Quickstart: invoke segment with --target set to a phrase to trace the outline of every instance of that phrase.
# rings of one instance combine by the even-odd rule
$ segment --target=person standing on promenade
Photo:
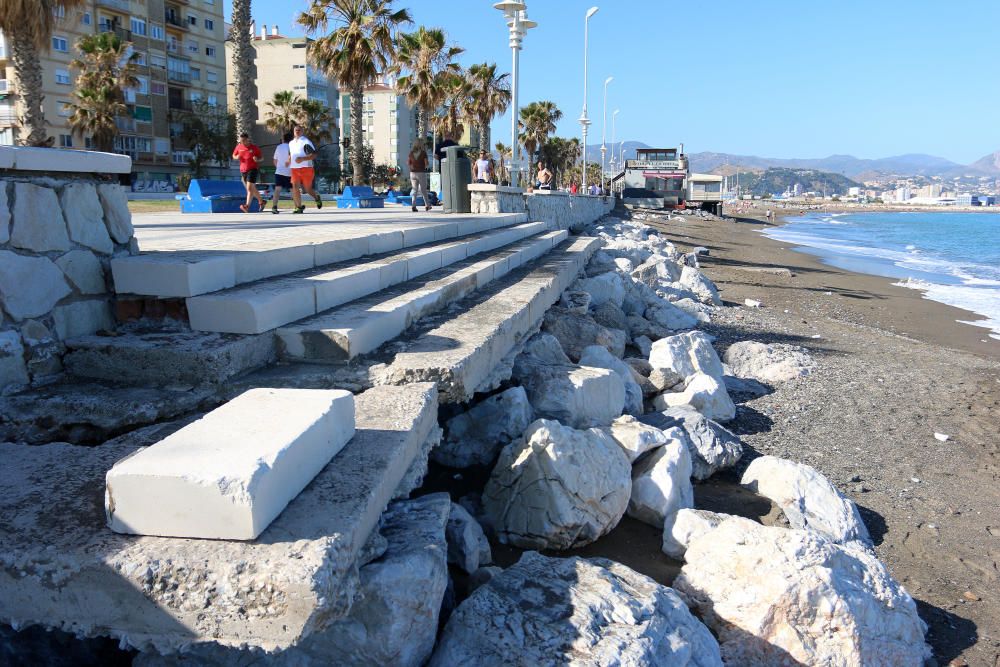
[[[234,149],[232,157],[239,160],[241,177],[247,193],[245,203],[240,205],[240,210],[247,214],[252,200],[255,196],[258,201],[260,211],[264,211],[264,202],[256,186],[259,176],[259,164],[262,160],[262,154],[259,147],[251,143],[248,133],[241,133],[240,141]]]
[[[548,168],[543,161],[539,161],[537,165],[538,170],[536,177],[536,188],[543,190],[551,190],[553,177],[552,173]]]
[[[302,214],[305,208],[302,204],[300,188],[313,197],[316,202],[317,209],[321,209],[323,204],[320,196],[313,188],[313,183],[315,176],[313,162],[316,149],[313,143],[305,136],[303,126],[297,125],[293,129],[294,137],[289,143],[292,191],[294,204],[293,213]]]
[[[492,163],[485,150],[481,150],[478,160],[474,163],[473,172],[474,183],[488,183],[492,182],[493,170]]]
[[[430,199],[427,191],[428,167],[427,155],[422,141],[418,139],[413,145],[408,157],[408,168],[410,172],[411,192],[411,210],[417,213],[417,199],[418,191],[422,194],[425,205],[425,211],[431,211]]]
[[[293,139],[293,133],[287,132],[282,136],[282,142],[275,149],[273,157],[273,163],[275,167],[275,186],[272,198],[272,213],[276,215],[279,211],[277,207],[282,189],[292,189],[291,177],[290,154],[289,142]]]

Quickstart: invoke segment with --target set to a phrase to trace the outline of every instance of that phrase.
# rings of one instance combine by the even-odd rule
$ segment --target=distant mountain
[[[692,172],[713,172],[726,165],[734,166],[738,165],[740,169],[762,170],[774,167],[797,169],[814,169],[834,173],[839,173],[855,179],[863,174],[934,175],[942,175],[962,166],[947,159],[923,154],[911,154],[879,159],[861,159],[848,155],[833,155],[825,158],[807,159],[782,159],[709,152],[701,152],[688,155]]]
[[[635,141],[624,141],[623,148],[625,159],[634,159],[636,154],[636,149],[651,147],[647,144]],[[601,155],[600,151],[601,143],[587,145],[587,160],[596,163],[600,163],[601,159]],[[608,142],[607,147],[606,160],[610,160],[612,151],[612,146]],[[618,141],[614,152],[617,160],[619,147],[623,143]]]
[[[1000,175],[1000,150],[985,156],[967,166],[952,170],[953,175],[961,175],[965,174],[976,175],[984,175],[989,176]]]
[[[805,192],[811,192],[834,194],[846,194],[851,187],[859,187],[860,183],[851,180],[839,173],[833,173],[812,169],[800,169],[776,168],[772,167],[761,173],[749,173],[741,171],[741,190],[755,195],[780,194],[793,188],[796,183],[801,184]]]

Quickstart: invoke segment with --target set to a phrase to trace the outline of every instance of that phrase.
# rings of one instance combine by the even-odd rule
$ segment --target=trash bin
[[[443,205],[445,213],[471,213],[471,195],[467,186],[471,184],[471,163],[460,146],[445,147],[445,158],[441,163],[441,184],[443,196]]]

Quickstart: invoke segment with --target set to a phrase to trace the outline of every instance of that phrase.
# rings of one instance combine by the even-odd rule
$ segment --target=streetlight
[[[620,109],[614,109],[612,116],[612,128],[613,126],[612,134],[611,157],[611,162],[612,172],[616,171],[615,170],[615,166],[616,162],[615,158],[614,145],[616,142],[616,116],[620,113]]]
[[[537,27],[537,23],[528,19],[526,3],[516,0],[505,0],[494,4],[494,8],[503,12],[509,29],[509,43],[512,50],[512,80],[511,91],[512,95],[511,132],[511,185],[517,187],[519,180],[519,154],[518,131],[519,110],[518,105],[519,73],[519,55],[522,40],[528,30]]]
[[[591,123],[587,116],[587,77],[588,43],[589,19],[598,12],[599,7],[595,6],[589,9],[585,16],[585,33],[584,56],[584,90],[582,114],[579,120],[582,128],[582,137],[583,141],[582,150],[582,189],[585,193],[587,186],[586,163],[587,140],[588,127]]]
[[[613,81],[613,77],[609,76],[604,83],[603,114],[602,137],[601,154],[602,158],[601,171],[601,190],[604,191],[605,179],[605,158],[607,149],[606,142],[606,128],[607,106],[607,95],[608,85]]]

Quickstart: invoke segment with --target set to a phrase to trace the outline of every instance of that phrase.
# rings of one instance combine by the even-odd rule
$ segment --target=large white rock
[[[16,320],[43,316],[49,313],[60,300],[72,292],[59,267],[46,257],[32,257],[21,255],[5,250],[0,250],[0,303],[9,316]]]
[[[612,440],[596,428],[580,431],[543,418],[532,424],[521,439],[504,448],[484,490],[483,504],[501,541],[524,548],[547,549],[565,549],[583,546],[596,540],[616,526],[627,509],[631,487],[630,467],[626,456]]]
[[[714,667],[722,665],[718,644],[706,627],[691,614],[677,593],[622,565],[606,559],[551,558],[527,551],[516,564],[490,579],[452,613],[430,663],[430,667],[506,667],[510,665],[568,665],[596,667],[606,665],[665,667]]]
[[[624,301],[625,289],[621,276],[615,271],[610,271],[591,278],[583,278],[576,281],[570,289],[588,292],[591,297],[590,306],[596,306],[610,302],[620,307]]]
[[[707,418],[688,404],[658,412],[648,413],[640,418],[642,422],[661,429],[680,428],[686,433],[692,459],[692,477],[699,480],[706,479],[718,471],[735,465],[743,455],[743,445],[739,438],[720,424]]]
[[[578,360],[584,349],[591,345],[600,345],[606,348],[615,356],[621,358],[624,354],[627,337],[624,331],[605,327],[599,324],[589,315],[582,315],[557,307],[551,309],[546,313],[543,324],[543,331],[552,335],[558,340],[564,352],[573,360]]]
[[[106,300],[93,300],[80,301],[56,307],[53,311],[53,318],[56,332],[61,340],[66,340],[95,333],[102,330],[109,331],[114,329],[114,321],[110,305]]]
[[[711,344],[712,338],[704,332],[695,331],[672,336],[658,340],[653,345],[649,357],[649,362],[653,368],[672,370],[684,380],[698,372],[709,375],[721,382],[724,374],[722,363]]]
[[[719,638],[724,661],[730,665],[805,665],[893,667],[903,665],[920,666],[931,653],[924,641],[925,626],[910,595],[891,577],[886,567],[867,551],[838,545],[813,532],[764,526],[736,516],[690,542],[685,555],[686,562],[673,585]]]
[[[56,260],[56,264],[61,268],[71,284],[82,294],[87,295],[103,293],[107,291],[105,283],[104,273],[101,263],[93,253],[87,250],[77,249],[67,253]]]
[[[684,265],[679,282],[681,286],[694,292],[702,303],[719,306],[722,302],[715,284],[710,280],[698,269]]]
[[[752,341],[736,342],[728,348],[725,354],[725,363],[731,367],[733,375],[743,378],[751,378],[767,384],[776,385],[792,379],[809,375],[816,365],[811,356],[801,347],[784,344],[768,344]]]
[[[338,390],[276,389],[252,389],[159,442],[117,463],[107,474],[105,503],[109,526],[116,532],[158,536],[245,540],[255,539],[354,435],[354,398],[350,392]]]
[[[98,195],[104,211],[104,217],[108,232],[114,241],[121,244],[127,244],[134,233],[130,212],[128,208],[127,196],[122,186],[115,184],[100,184],[98,188]]]
[[[557,420],[575,428],[584,428],[607,425],[622,413],[625,403],[625,386],[616,373],[605,369],[582,367],[567,364],[549,365],[526,363],[520,356],[514,367],[513,376],[524,388],[536,416]]]
[[[635,417],[630,415],[623,415],[612,422],[610,426],[601,429],[619,445],[628,458],[630,465],[646,452],[663,446],[677,437],[676,430],[664,430],[640,421]]]
[[[813,530],[838,543],[844,544],[858,540],[866,546],[871,546],[871,539],[854,502],[846,498],[820,473],[810,466],[771,456],[762,456],[751,463],[743,474],[741,484],[758,494],[768,498],[782,509],[793,528]]]
[[[6,243],[10,237],[10,223],[11,217],[8,200],[6,182],[0,188],[0,243]]]
[[[625,389],[625,397],[624,412],[633,415],[642,415],[644,410],[643,403],[643,393],[641,388],[634,378],[631,368],[619,358],[615,357],[605,348],[595,344],[584,349],[580,359],[580,366],[605,369],[615,372],[622,381]]]
[[[732,420],[736,413],[735,405],[729,396],[724,385],[714,377],[698,372],[688,378],[682,391],[663,393],[653,399],[652,404],[656,410],[663,410],[684,405],[689,405],[701,413],[707,418],[715,421],[724,422]]]
[[[654,288],[663,280],[669,283],[679,281],[682,267],[668,257],[661,255],[653,255],[631,272],[631,276],[636,280]]]
[[[731,515],[717,513],[705,510],[682,508],[673,513],[666,516],[663,526],[662,551],[667,555],[677,560],[683,560],[688,546],[692,540],[703,535],[712,530]]]
[[[644,318],[656,324],[671,330],[677,330],[693,328],[697,326],[699,320],[695,317],[667,301],[663,300],[661,303],[648,307],[644,314]]]
[[[490,546],[482,528],[466,509],[458,504],[452,503],[446,530],[448,558],[449,563],[455,565],[470,575],[482,566],[487,565],[492,562],[492,554]]]
[[[458,468],[464,468],[476,465],[487,466],[493,463],[502,448],[521,435],[534,419],[533,411],[523,387],[514,387],[479,402],[468,411],[458,415],[447,421],[445,427],[446,436],[440,445],[431,451],[432,459],[442,465]]]
[[[1,331],[0,336],[0,392],[7,387],[16,387],[27,383],[29,379],[24,354],[24,347],[18,331]]]
[[[102,254],[109,255],[114,251],[114,246],[104,222],[104,211],[94,185],[89,183],[70,183],[63,187],[59,198],[66,221],[70,239],[75,242]]]
[[[632,489],[627,514],[632,517],[662,530],[666,517],[680,509],[693,507],[694,500],[691,479],[691,460],[685,437],[681,434],[681,438],[675,439],[647,455],[635,464],[632,471]]]
[[[15,247],[36,252],[65,251],[71,248],[66,226],[56,193],[53,189],[34,185],[27,183],[17,182],[15,186],[15,201],[13,209],[13,227],[10,237],[10,244]]]

